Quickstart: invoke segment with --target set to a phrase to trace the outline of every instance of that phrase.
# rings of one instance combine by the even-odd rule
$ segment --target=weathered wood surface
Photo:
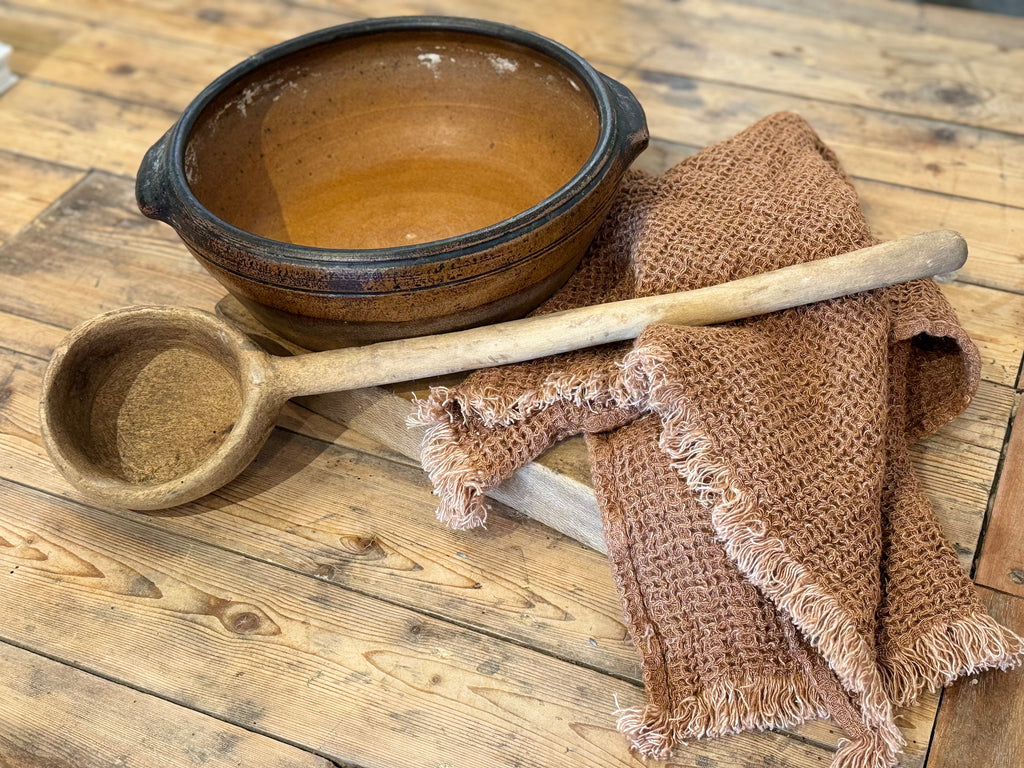
[[[960,231],[971,246],[967,264],[957,274],[956,281],[1024,293],[1024,260],[1020,243],[1024,233],[1024,208],[1016,208],[969,198],[932,192],[889,181],[879,181],[867,176],[854,176],[853,180],[866,215],[879,238],[892,239],[908,232],[925,231],[935,224]],[[636,161],[635,166],[657,174],[696,151],[699,147],[654,138],[650,147]],[[1020,194],[1017,202],[1024,206],[1024,194]]]
[[[975,576],[977,583],[1024,598],[1024,537],[1021,533],[1021,517],[1024,510],[1024,421],[1020,419],[1019,394],[1016,415],[1006,447],[997,490],[992,504],[983,547],[981,551]]]
[[[74,766],[78,768],[109,768],[116,765],[155,768],[202,766],[206,768],[236,768],[242,765],[256,765],[267,768],[330,768],[331,764],[325,759],[245,729],[96,676],[5,643],[0,643],[0,768],[49,768],[53,766]]]
[[[286,429],[300,431],[314,440],[280,432],[253,467],[216,495],[147,521],[168,532],[186,532],[215,545],[386,600],[447,617],[465,625],[638,682],[637,658],[622,626],[611,578],[601,557],[526,521],[495,514],[484,533],[452,534],[431,519],[432,498],[419,470],[399,472],[378,459],[389,454],[355,433],[304,416],[296,410],[284,420]],[[22,393],[37,391],[43,362],[21,355],[0,366],[0,376],[8,376],[12,395],[0,412],[0,446],[12,460],[6,476],[22,484],[61,494],[73,493],[53,472],[39,444],[34,400]],[[907,716],[908,756],[923,756],[936,700],[928,699]],[[804,735],[833,746],[841,734],[818,722],[800,729]],[[960,426],[972,441],[985,442],[985,420],[974,415]],[[964,552],[968,562],[974,550]]]
[[[1000,766],[1018,766],[1024,764],[1024,730],[1020,726],[1024,716],[1024,669],[1019,668],[1004,674],[971,676],[957,682],[943,693],[943,704],[937,720],[928,764],[929,768],[974,768],[981,765]],[[984,589],[981,597],[994,618],[1024,636],[1024,601],[1011,595]]]
[[[775,13],[767,22],[780,25],[754,74],[772,78],[771,87],[745,85],[735,77],[736,64],[708,54],[714,48],[688,29],[708,25],[742,40],[754,25],[744,22],[756,10],[740,3],[688,3],[685,9],[667,0],[645,3],[522,2],[514,5],[448,0],[439,10],[521,24],[566,43],[630,85],[646,107],[655,137],[701,146],[729,136],[769,112],[790,109],[805,115],[829,140],[853,175],[1018,207],[1024,204],[1024,158],[1010,126],[965,125],[962,112],[968,108],[990,110],[992,101],[1008,98],[1020,103],[1024,85],[1017,74],[1024,24],[1018,19],[1000,19],[1002,34],[1018,34],[1018,49],[999,52],[999,45],[985,44],[956,59],[969,75],[974,64],[997,69],[992,84],[983,87],[944,79],[926,59],[889,57],[890,74],[876,82],[905,84],[906,95],[891,93],[862,106],[856,100],[820,99],[818,91],[861,70],[862,56],[830,68],[814,54],[818,47],[831,56],[835,41],[826,37],[788,58],[778,44],[799,14]],[[35,84],[17,104],[22,119],[5,127],[7,146],[48,158],[106,158],[108,168],[134,174],[141,154],[133,139],[155,141],[189,99],[223,69],[261,47],[302,32],[366,15],[356,4],[325,3],[322,8],[280,7],[270,0],[197,7],[189,3],[163,3],[159,9],[100,0],[71,5],[55,0],[37,0],[30,11],[19,5],[0,6],[0,21],[16,30],[14,64]],[[945,59],[951,46],[976,46],[979,41],[932,33],[923,44],[910,26],[898,37]],[[383,0],[373,6],[376,15],[424,12],[416,3]],[[867,20],[838,26],[853,42],[876,34]],[[686,70],[655,65],[688,49],[697,61]],[[971,105],[957,104],[959,92],[984,91]],[[926,117],[921,105],[936,108],[947,117]],[[758,48],[722,48],[757,55]],[[17,46],[18,37],[41,42]],[[908,85],[926,79],[930,86]],[[45,88],[50,98],[37,98]]]
[[[192,96],[225,68],[265,45],[317,28],[366,16],[365,4],[332,0],[161,2],[20,0],[0,2],[0,38],[15,45],[12,67],[23,79],[0,99],[0,576],[1,636],[5,665],[23,679],[42,666],[65,683],[61,697],[35,701],[3,719],[15,764],[72,764],[71,747],[105,765],[155,708],[164,707],[166,724],[135,744],[136,763],[159,762],[163,739],[201,722],[195,744],[220,744],[218,733],[242,731],[248,764],[274,764],[272,754],[315,766],[319,755],[352,765],[634,765],[614,727],[613,706],[640,701],[638,660],[624,630],[611,578],[601,555],[499,506],[486,531],[455,535],[435,524],[428,484],[414,461],[415,443],[400,422],[408,403],[388,391],[365,393],[345,406],[347,427],[292,405],[256,465],[219,493],[167,514],[146,516],[85,507],[51,467],[40,446],[36,408],[44,362],[67,328],[94,313],[129,303],[158,302],[213,308],[223,294],[167,228],[139,217],[130,181],[144,150],[164,132]],[[1021,126],[1023,20],[880,0],[835,5],[802,0],[474,1],[380,1],[373,14],[432,12],[473,15],[519,24],[561,40],[634,89],[647,110],[655,141],[640,163],[654,172],[780,108],[803,113],[836,151],[853,178],[873,227],[882,238],[947,227],[966,234],[972,258],[945,290],[983,352],[984,382],[968,412],[916,449],[914,462],[965,567],[977,558],[979,581],[1010,592],[1020,588],[998,577],[1015,558],[1021,510],[1013,491],[1021,459],[1004,449],[1024,350],[1024,142]],[[981,676],[974,702],[947,694],[932,741],[938,697],[929,697],[903,718],[908,766],[980,764],[994,750],[1016,748],[982,721],[1019,734],[1023,718],[1017,704],[996,711],[1016,677]],[[679,765],[814,766],[826,764],[841,735],[826,722],[787,733],[757,734],[692,746],[679,755]],[[582,445],[570,440],[498,493],[515,507],[532,510],[558,502],[583,511],[580,524],[600,547]],[[72,707],[76,696],[113,702],[104,712]],[[63,753],[45,735],[63,726],[72,734]],[[1007,623],[1020,611],[1017,599],[1002,595]],[[996,499],[980,550],[979,541],[991,493]],[[336,402],[307,403],[337,418]]]
[[[86,658],[92,671],[251,730],[282,736],[328,757],[364,765],[418,766],[450,764],[603,766],[643,764],[629,754],[607,718],[615,703],[637,705],[641,693],[636,685],[373,598],[220,549],[190,536],[158,529],[142,516],[115,516],[6,481],[0,484],[0,524],[10,545],[0,551],[7,578],[0,599],[5,618],[4,639],[62,660]],[[773,755],[785,765],[814,766],[829,754],[825,748],[767,732],[692,746],[679,760],[726,760],[735,748]],[[67,632],[68,626],[94,626],[91,633]]]
[[[69,188],[81,175],[80,171],[33,158],[16,155],[0,149],[0,243],[4,242],[26,225]]]

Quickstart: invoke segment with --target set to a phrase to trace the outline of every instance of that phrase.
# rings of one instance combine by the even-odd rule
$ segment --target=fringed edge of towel
[[[439,504],[435,512],[438,521],[456,530],[465,530],[485,526],[488,509],[483,495],[487,489],[486,475],[458,438],[459,427],[466,422],[459,402],[448,388],[434,388],[427,399],[417,401],[415,414],[408,419],[410,425],[419,425],[425,427],[421,450],[421,463],[430,480]]]
[[[636,404],[625,400],[621,369],[610,356],[607,365],[599,366],[590,375],[554,374],[543,379],[538,388],[516,397],[484,391],[470,399],[462,398],[455,389],[435,387],[426,399],[416,401],[416,410],[408,420],[409,426],[421,426],[425,428],[420,457],[438,499],[436,519],[457,531],[485,526],[488,510],[484,494],[498,482],[476,456],[470,453],[459,438],[460,431],[466,430],[471,418],[488,429],[513,427],[555,403],[565,403],[594,412]]]
[[[924,690],[933,692],[966,675],[975,674],[989,669],[1010,670],[1024,662],[1024,639],[1001,625],[985,612],[977,611],[954,621],[936,625],[923,634],[910,646],[897,649],[882,658],[883,672],[891,699],[900,706],[909,706],[915,702]]]
[[[660,445],[702,504],[709,509],[713,525],[730,557],[746,577],[790,616],[811,644],[819,650],[846,687],[856,695],[870,737],[854,740],[844,752],[843,761],[833,765],[892,767],[905,742],[894,721],[892,704],[886,692],[873,647],[859,633],[836,599],[822,591],[802,565],[789,556],[782,540],[768,536],[751,495],[744,490],[710,436],[702,430],[694,413],[687,412],[685,388],[663,376],[666,360],[659,361],[654,351],[648,348],[643,356],[631,355],[624,363],[624,380],[626,388],[647,393],[647,407],[661,416],[663,428]]]
[[[867,735],[853,739],[840,739],[838,743],[838,749],[831,764],[831,768],[889,768],[896,764],[895,752],[891,750],[888,737],[876,732],[871,732]]]
[[[827,717],[813,683],[802,677],[782,677],[765,680],[749,680],[746,685],[706,687],[698,693],[666,708],[657,704],[616,710],[617,728],[628,740],[631,747],[645,757],[661,760],[668,759],[676,746],[689,740],[720,736],[751,730],[791,727],[812,720]]]
[[[817,585],[803,566],[788,555],[782,540],[768,536],[749,493],[745,492],[694,414],[686,411],[683,387],[659,375],[654,350],[646,348],[643,355],[629,354],[613,375],[608,370],[587,379],[552,376],[529,397],[462,400],[450,389],[436,388],[427,400],[420,401],[413,421],[427,427],[421,457],[439,499],[437,519],[458,530],[484,525],[487,511],[484,495],[494,481],[456,437],[469,421],[463,407],[485,426],[512,426],[553,403],[564,402],[591,409],[640,405],[660,415],[663,425],[660,445],[701,501],[710,510],[712,522],[731,558],[749,579],[786,612],[850,690],[856,694],[866,732],[841,743],[832,768],[890,768],[906,742],[893,720],[893,702],[911,703],[922,690],[947,685],[960,676],[991,668],[1007,669],[1021,663],[1024,641],[982,612],[927,632],[913,646],[885,659],[887,670],[881,672],[875,649],[859,634],[840,604]],[[799,687],[775,689],[755,706],[740,691],[725,689],[686,701],[668,711],[655,705],[618,711],[618,726],[639,753],[665,760],[677,743],[749,729],[792,725],[823,716]]]

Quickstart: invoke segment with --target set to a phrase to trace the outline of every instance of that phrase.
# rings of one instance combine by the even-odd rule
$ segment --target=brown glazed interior
[[[227,88],[204,109],[190,133],[185,154],[185,171],[190,188],[203,206],[230,225],[267,238],[308,246],[343,249],[389,248],[444,239],[496,224],[530,208],[561,189],[586,163],[598,141],[599,119],[593,97],[569,70],[536,50],[487,36],[447,31],[381,31],[316,46],[273,61]]]

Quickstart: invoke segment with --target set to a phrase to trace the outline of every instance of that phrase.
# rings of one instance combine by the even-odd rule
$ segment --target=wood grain
[[[1020,766],[1024,760],[1024,730],[1019,726],[1024,720],[1024,669],[1018,668],[1007,673],[987,672],[962,679],[945,691],[928,760],[928,768],[974,768],[979,765],[1002,766]],[[1024,635],[1024,600],[1010,595],[983,589],[981,593],[982,600],[994,618],[1015,632]]]
[[[104,19],[105,23],[84,25],[75,19],[40,13],[38,9],[5,5],[0,7],[0,24],[5,30],[4,37],[14,48],[11,64],[15,72],[34,81],[51,83],[82,92],[101,94],[108,99],[165,109],[170,113],[181,111],[200,89],[250,52],[246,47],[211,46],[188,39],[172,39],[136,30],[113,29],[108,25],[112,17]]]
[[[62,199],[61,204],[45,213],[0,250],[0,272],[6,285],[0,310],[67,329],[98,313],[130,304],[170,304],[212,309],[223,291],[192,257],[170,229],[142,217],[134,202],[133,182],[104,172],[91,172]],[[54,295],[74,296],[74,301],[54,302]]]
[[[522,518],[497,513],[486,530],[460,534],[443,527],[433,518],[434,500],[420,466],[398,465],[375,454],[357,433],[336,427],[334,435],[324,434],[318,421],[319,441],[278,430],[249,470],[216,494],[189,505],[148,517],[149,524],[171,533],[185,533],[216,546],[433,615],[443,615],[462,624],[633,680],[639,680],[638,658],[626,632],[610,572],[604,557]],[[42,447],[38,427],[37,402],[43,363],[29,358],[0,353],[0,382],[6,395],[0,408],[0,448],[4,457],[0,475],[21,484],[72,497],[74,492],[53,469]],[[296,427],[307,430],[295,414]]]
[[[86,658],[90,670],[169,700],[334,758],[366,765],[380,764],[380,744],[386,744],[387,764],[397,767],[442,764],[604,766],[641,765],[614,730],[612,707],[637,705],[641,691],[634,685],[386,603],[151,527],[140,518],[117,517],[6,482],[0,484],[0,581],[0,607],[6,616],[1,638],[60,659]],[[829,759],[828,750],[772,732],[699,743],[682,750],[676,766],[702,760],[730,764],[736,754],[771,755],[779,764],[809,768]]]
[[[979,286],[960,283],[943,283],[941,289],[955,310],[959,320],[981,352],[983,376],[986,380],[1013,387],[1016,382],[1024,352],[1024,336],[1019,332],[1024,326],[1024,295],[992,290]]]
[[[79,768],[106,768],[116,765],[156,768],[198,766],[221,768],[255,765],[271,768],[332,768],[325,759],[274,740],[6,644],[0,643],[0,768],[45,768],[70,765]]]
[[[990,512],[986,533],[975,576],[977,583],[1024,598],[1024,542],[1020,534],[1020,516],[1024,506],[1024,423],[1021,419],[1019,408],[1005,450],[998,486]]]
[[[83,174],[78,170],[0,150],[0,244],[9,239],[38,215],[49,205],[75,183]]]
[[[1024,293],[1024,208],[1000,205],[868,180],[857,179],[855,184],[863,209],[875,235],[882,239],[890,239],[907,232],[921,231],[931,222],[960,231],[970,245],[967,263],[955,274],[958,282]]]
[[[946,532],[959,553],[965,570],[970,570],[1002,442],[1002,426],[1012,406],[1013,389],[983,381],[977,397],[959,418],[913,448],[912,456]],[[600,519],[588,472],[586,452],[580,437],[561,443],[487,495],[598,551],[605,552]],[[418,456],[421,433],[403,428],[413,411],[403,398],[380,389],[303,398],[303,404],[325,417],[375,437],[391,448],[415,460]],[[255,338],[281,351],[298,349],[267,333],[231,298],[218,303],[218,311]]]
[[[4,148],[13,152],[78,169],[101,167],[115,173],[135,175],[142,154],[168,129],[178,113],[120,101],[101,95],[79,91],[62,86],[25,78],[3,96],[4,108],[0,110],[0,133],[4,138]]]
[[[66,328],[0,311],[0,325],[4,330],[0,340],[0,347],[44,360],[48,359],[56,346],[68,332]]]
[[[78,763],[117,764],[111,745],[137,737],[131,759],[155,765],[174,733],[184,756],[191,722],[206,723],[194,743],[219,745],[212,735],[237,726],[273,734],[349,765],[635,765],[612,727],[614,701],[639,702],[637,657],[625,634],[607,565],[599,555],[499,505],[485,532],[455,535],[433,522],[429,489],[413,458],[416,441],[399,422],[406,403],[381,390],[349,405],[343,420],[369,431],[387,421],[379,441],[292,404],[259,464],[222,492],[162,518],[115,514],[76,504],[40,449],[36,410],[42,365],[67,327],[101,310],[135,302],[160,301],[211,308],[222,295],[167,227],[140,219],[130,183],[143,151],[172,124],[182,106],[219,71],[258,49],[313,29],[376,14],[435,12],[508,21],[559,39],[638,93],[658,139],[641,160],[656,170],[781,108],[805,115],[851,172],[873,228],[883,238],[947,226],[966,234],[972,258],[946,291],[983,352],[985,381],[967,413],[915,448],[914,463],[964,564],[971,563],[990,491],[997,491],[979,562],[978,579],[1006,590],[1021,588],[999,574],[1014,557],[1021,505],[1014,502],[1017,454],[1001,456],[1024,352],[1024,253],[1021,249],[1024,167],[1020,124],[1024,20],[919,4],[871,0],[837,5],[805,0],[524,0],[514,5],[497,0],[382,0],[371,8],[358,0],[248,1],[16,0],[0,4],[0,37],[14,44],[13,68],[23,79],[0,100],[0,467],[1,579],[1,636],[53,656],[50,694],[34,704],[11,694],[0,724],[28,723],[0,747],[20,765],[61,763],[61,732]],[[1016,763],[1023,717],[1017,674],[985,676],[947,691],[931,751],[927,751],[938,699],[930,696],[901,720],[909,743],[903,767]],[[683,750],[674,764],[705,767],[824,766],[841,735],[828,723],[812,723],[786,734],[747,735]],[[570,439],[535,465],[541,477],[505,484],[502,498],[525,509],[593,503],[581,443]],[[26,691],[41,656],[0,644],[7,680]],[[992,609],[1019,629],[1019,602],[986,591]],[[136,714],[145,702],[167,708],[162,720]],[[581,516],[600,546],[595,507]],[[60,664],[60,660],[85,666],[117,683]],[[260,636],[266,617],[285,631]],[[247,764],[275,764],[245,752]]]
[[[125,4],[117,0],[95,0],[71,4],[58,0],[32,0],[27,10],[40,16],[68,20],[79,28],[83,26],[110,28],[129,38],[141,35],[143,40],[155,36],[165,40],[182,40],[203,45],[214,50],[234,51],[244,56],[288,38],[323,27],[366,16],[368,11],[364,8],[354,14],[349,14],[337,8],[318,8],[310,4],[299,4],[269,0],[249,0],[243,3],[230,0],[211,0],[200,5],[190,0],[165,0],[154,2]]]
[[[667,73],[638,69],[620,76],[645,107],[652,135],[662,139],[700,146],[723,140],[768,114],[785,110],[800,113],[836,152],[847,172],[857,177],[887,182],[945,194],[1017,206],[1024,200],[1024,162],[1017,137],[1004,133],[785,94],[772,93]]]
[[[9,286],[2,299],[1,311],[69,327],[98,312],[131,303],[185,304],[211,310],[223,292],[190,256],[169,227],[143,218],[136,209],[131,181],[100,172],[92,172],[66,196],[63,205],[44,214],[15,241],[0,249],[0,268]],[[1024,348],[1019,329],[1024,323],[1024,297],[971,284],[952,283],[942,286],[965,326],[982,350],[984,379],[1012,386],[1016,381]],[[77,297],[74,305],[53,307],[50,296],[69,289]]]
[[[330,446],[281,433],[274,436],[251,470],[213,496],[158,516],[145,517],[122,512],[129,521],[139,519],[172,535],[187,534],[214,547],[234,552],[435,616],[445,616],[459,624],[639,683],[638,659],[621,620],[618,599],[604,558],[529,521],[496,511],[484,532],[455,533],[437,524],[430,513],[434,503],[418,466],[402,471],[373,455],[352,431],[336,433]],[[14,358],[6,369],[9,396],[0,411],[0,448],[7,461],[0,474],[23,485],[63,494],[71,492],[51,467],[39,443],[36,408],[40,362]],[[936,701],[927,698],[901,721],[908,739],[907,762],[923,756]],[[827,723],[810,723],[797,730],[804,737],[833,749],[842,734]],[[0,357],[0,379],[5,369]]]
[[[996,15],[976,12],[968,8],[927,3],[882,2],[872,1],[848,3],[833,7],[811,0],[732,0],[739,4],[784,11],[789,14],[842,21],[868,29],[880,28],[899,31],[915,30],[934,36],[946,38],[945,45],[953,49],[961,39],[1011,46],[1017,44],[1024,34],[1024,18],[1002,14]]]
[[[768,8],[744,7],[714,0],[690,0],[684,14],[665,16],[657,29],[666,43],[644,60],[645,67],[697,76],[714,75],[715,79],[836,102],[941,119],[1000,130],[1018,131],[1021,123],[1020,79],[1013,75],[1024,63],[1024,50],[966,38],[957,41],[958,57],[954,60],[943,54],[945,39],[916,29],[888,30],[853,24],[841,18],[810,18]],[[654,11],[660,0],[633,0],[636,7]]]
[[[131,216],[129,211],[102,201],[108,199],[110,190],[91,187],[98,179],[94,178],[81,191],[81,196],[68,200],[67,205],[78,212],[76,217],[63,217],[60,210],[53,212],[53,221],[44,221],[40,231],[56,245],[27,245],[17,251],[36,264],[53,263],[55,274],[67,266],[57,258],[65,249],[62,245],[65,239],[78,245],[76,256],[84,261],[91,258],[99,259],[110,252],[110,235],[125,232],[125,237],[116,247],[120,254],[132,254],[132,265],[147,267],[151,270],[170,270],[178,264],[178,250],[168,247],[164,238],[155,238],[143,233],[157,227],[146,222],[138,229],[123,226],[119,223]],[[972,556],[981,519],[979,501],[987,491],[991,478],[984,475],[987,465],[994,472],[996,447],[992,442],[992,433],[987,436],[981,435],[977,441],[983,443],[972,455],[976,457],[974,473],[979,479],[973,488],[956,482],[949,482],[947,467],[960,451],[956,445],[940,445],[937,451],[936,471],[932,474],[937,480],[935,496],[943,501],[944,517],[967,562]],[[558,472],[569,477],[570,483],[557,475],[551,476],[551,489],[541,487],[539,495],[528,496],[532,483],[525,481],[508,485],[503,491],[509,495],[501,497],[520,509],[552,509],[546,498],[571,499],[576,498],[590,507],[581,507],[587,516],[591,539],[599,544],[601,539],[597,511],[591,495],[565,468],[569,463],[564,460],[567,450],[555,451],[564,458]],[[998,422],[1003,419],[999,409],[1008,407],[1007,401],[993,401],[994,410],[974,409],[949,428],[967,429],[960,424],[977,424],[982,431],[986,421]],[[404,424],[404,411],[392,412],[390,424],[391,434],[400,436],[405,443],[391,446],[415,454],[415,443],[409,444]],[[635,659],[631,649],[623,651],[619,661],[612,660],[608,668],[621,674],[624,669],[635,669]],[[79,302],[73,309],[84,314],[91,312],[89,293],[73,282],[62,291],[80,290]],[[558,653],[566,653],[565,647],[589,648],[590,634],[563,642],[554,642]],[[37,475],[25,482],[45,483],[39,476],[49,472],[48,462],[41,458]],[[615,615],[614,599],[607,581],[602,593],[609,597],[605,613]],[[107,300],[104,291],[110,287],[109,281],[97,289],[96,309],[101,308]],[[300,567],[306,572],[315,572],[322,562],[305,562]],[[34,400],[25,404],[24,420],[34,417]],[[373,410],[360,406],[357,410],[363,418],[379,416]],[[576,467],[581,467],[582,452],[576,450],[573,460]],[[380,593],[385,595],[395,585],[381,584]],[[194,267],[189,256],[181,254],[182,264]],[[927,471],[929,454],[926,450],[921,457]],[[70,267],[71,275],[77,275],[78,268],[73,261]],[[507,554],[493,553],[495,559],[509,559]],[[123,290],[122,284],[113,282],[114,292]],[[19,294],[21,299],[32,287],[27,285]],[[34,240],[39,232],[27,234],[27,240]],[[153,299],[143,293],[138,300],[149,301]],[[275,557],[271,551],[263,550],[265,558]],[[578,476],[586,473],[583,468],[574,470]],[[420,532],[419,536],[429,540],[430,534]],[[424,515],[424,520],[430,527],[429,515]],[[233,524],[228,522],[225,527],[226,534]],[[532,636],[529,642],[544,642]],[[253,535],[255,539],[263,536],[262,532]],[[395,503],[387,500],[386,509]],[[94,241],[95,247],[84,247]],[[161,283],[161,290],[166,290],[166,285]],[[68,323],[79,318],[67,318]],[[491,623],[490,631],[497,631]],[[367,431],[376,431],[364,426]]]
[[[660,0],[550,4],[527,0],[510,6],[497,0],[448,2],[448,11],[532,26],[593,58],[621,63],[641,61],[645,67],[745,85],[771,92],[793,93],[879,109],[976,123],[1013,131],[1020,125],[1011,118],[1018,109],[1015,72],[1020,63],[1021,32],[1019,24],[1000,30],[1005,39],[997,43],[985,37],[964,35],[953,41],[945,29],[926,30],[914,23],[876,27],[865,19],[855,21],[840,14],[797,14],[787,6],[695,0],[671,5]],[[421,6],[407,0],[388,0],[375,4],[374,13],[384,15],[418,12]],[[321,8],[340,6],[355,13],[362,9],[356,2],[336,3],[314,0]],[[955,42],[959,56],[952,61],[943,53]],[[883,3],[871,3],[882,15],[889,11]]]
[[[854,176],[853,180],[864,212],[876,236],[881,239],[893,239],[914,232],[925,231],[935,225],[960,231],[968,242],[969,254],[967,262],[956,274],[957,281],[1020,293],[1024,291],[1024,248],[1021,244],[1024,233],[1024,207],[1016,207],[942,194],[912,187]],[[633,165],[650,173],[658,174],[696,152],[700,147],[655,138]]]
[[[1019,205],[1024,196],[1024,160],[1014,148],[1014,138],[992,130],[894,112],[888,101],[874,109],[857,105],[857,100],[818,99],[816,90],[806,94],[739,85],[729,70],[704,57],[698,72],[681,77],[674,69],[650,69],[653,52],[692,50],[699,57],[709,49],[691,39],[689,23],[741,29],[728,34],[745,36],[751,32],[736,12],[723,14],[707,5],[673,9],[669,31],[650,24],[651,10],[641,4],[603,4],[602,13],[590,8],[583,14],[577,2],[545,7],[542,15],[529,3],[519,5],[451,2],[449,11],[525,25],[566,43],[615,76],[623,77],[644,104],[654,136],[700,146],[723,139],[770,112],[788,109],[805,115],[856,175],[958,195]],[[27,50],[22,70],[68,89],[171,111],[158,135],[169,126],[177,112],[215,76],[246,54],[304,31],[364,17],[364,7],[287,8],[274,19],[275,36],[267,30],[274,3],[232,4],[230,14],[206,9],[217,21],[205,24],[202,10],[181,6],[172,25],[167,23],[174,6],[159,10],[138,5],[104,13],[106,1],[78,5],[75,12],[92,22],[86,30],[63,18],[61,33],[48,28],[47,35],[62,37],[60,46],[44,46],[45,56]],[[798,64],[804,80],[815,81],[849,77],[846,62]],[[414,3],[386,2],[375,6],[375,15],[422,12]],[[142,153],[129,143],[118,160],[132,174]],[[28,11],[0,8],[0,18],[17,25]],[[907,67],[919,72],[920,64],[891,61],[897,76]],[[778,51],[776,46],[761,53],[779,67]],[[62,120],[58,116],[49,129],[59,133]],[[74,101],[68,93],[58,93],[60,103]],[[91,105],[101,119],[106,104]],[[43,127],[37,119],[30,128],[38,133]],[[778,71],[764,74],[779,82]]]
[[[69,327],[93,314],[126,303],[191,304],[210,309],[221,291],[191,258],[169,228],[142,218],[134,209],[131,186],[126,180],[94,172],[69,194],[62,205],[50,211],[9,246],[0,250],[0,272],[5,272],[10,291],[0,298],[0,310]],[[944,287],[967,326],[982,346],[985,378],[1000,383],[1012,382],[1021,357],[1021,340],[1016,330],[1024,320],[1024,298],[980,287],[955,284]],[[498,499],[518,509],[540,510],[546,522],[570,521],[559,529],[599,549],[602,538],[595,504],[580,480],[586,470],[565,471],[565,463],[553,475],[549,464],[527,470],[537,478],[519,476],[499,490]],[[996,461],[992,444],[980,451],[967,451],[962,464],[970,471],[967,483],[950,482],[949,467],[957,463],[958,446],[936,442],[924,444],[918,455],[934,454],[934,461],[925,458],[925,472],[936,480],[936,497],[949,512],[950,530],[966,562],[972,555]],[[361,428],[385,440],[389,447],[414,458],[419,454],[404,425],[405,412],[399,403],[380,397],[372,408],[367,401],[348,406],[348,413],[356,412]],[[75,293],[76,302],[52,308],[51,295]],[[998,409],[986,418],[998,423],[1003,417]],[[576,449],[573,462],[579,467],[583,455]],[[529,493],[532,484],[537,483],[539,496]],[[314,407],[329,416],[322,403]],[[1004,401],[999,407],[1004,414],[1008,406]]]

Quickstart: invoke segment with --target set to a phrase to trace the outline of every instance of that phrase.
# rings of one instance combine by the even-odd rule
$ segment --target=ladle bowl
[[[90,498],[114,506],[140,510],[164,509],[204,496],[231,480],[253,459],[271,432],[283,403],[292,397],[358,388],[511,363],[632,338],[650,324],[704,325],[734,320],[955,270],[966,260],[966,245],[958,233],[940,230],[703,289],[592,306],[439,335],[412,338],[289,357],[267,355],[238,330],[209,313],[187,308],[147,306],[112,311],[77,326],[56,350],[44,378],[41,411],[42,437],[55,465],[73,485]]]

